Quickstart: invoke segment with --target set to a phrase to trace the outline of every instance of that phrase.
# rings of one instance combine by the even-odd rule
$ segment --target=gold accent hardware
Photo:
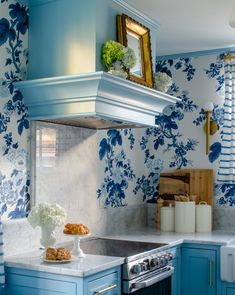
[[[206,133],[206,155],[208,155],[210,151],[210,135],[214,135],[219,128],[219,127],[216,122],[217,121],[212,120],[210,117],[213,112],[214,108],[214,104],[210,101],[207,101],[205,104],[205,106],[203,108],[206,119],[206,123],[205,124],[204,129]]]
[[[111,285],[105,288],[98,291],[94,291],[94,294],[98,294],[98,295],[113,289],[117,287],[117,284],[112,284],[114,285]]]
[[[235,59],[235,56],[233,55],[228,54],[224,56],[224,60],[230,60]]]
[[[209,284],[211,288],[213,285],[213,262],[210,258],[210,264],[209,262],[210,266],[210,279]]]

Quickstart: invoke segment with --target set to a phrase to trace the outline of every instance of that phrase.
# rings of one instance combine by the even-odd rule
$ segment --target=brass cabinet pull
[[[209,282],[209,286],[212,287],[213,285],[213,262],[210,258],[209,266],[210,270],[210,274],[209,275],[210,277]]]
[[[113,289],[116,288],[117,288],[117,284],[112,284],[114,285],[111,285],[103,289],[96,291],[94,291],[94,294],[98,294],[98,295]]]

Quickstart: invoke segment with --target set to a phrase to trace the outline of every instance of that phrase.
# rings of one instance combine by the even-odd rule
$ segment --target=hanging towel
[[[2,223],[0,218],[0,294],[4,294],[5,278],[4,266],[3,251],[3,236]]]
[[[225,90],[224,117],[224,121],[222,133],[222,149],[221,153],[220,164],[218,174],[218,181],[231,184],[235,184],[235,59],[233,58],[225,62],[224,68],[225,72]],[[234,53],[231,54],[234,56]]]

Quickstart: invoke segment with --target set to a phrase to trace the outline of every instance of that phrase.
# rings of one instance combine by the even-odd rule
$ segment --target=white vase
[[[168,85],[163,85],[165,84],[161,85],[157,85],[156,84],[155,89],[161,92],[166,93],[170,87],[170,85],[166,84]]]
[[[41,237],[40,242],[43,247],[46,248],[54,246],[55,242],[56,244],[55,231],[55,227],[53,226],[41,226]]]
[[[128,76],[127,72],[122,69],[117,70],[111,69],[107,72],[118,77],[120,77],[126,79]]]

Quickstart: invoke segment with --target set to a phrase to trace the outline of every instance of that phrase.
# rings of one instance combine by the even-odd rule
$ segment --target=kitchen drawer
[[[87,282],[87,295],[95,295],[93,294],[101,295],[105,294],[106,295],[120,295],[121,293],[120,288],[120,284],[119,273],[117,272],[113,272],[113,273],[106,275],[103,276]]]
[[[53,279],[43,278],[32,276],[27,276],[16,274],[7,274],[7,295],[64,295],[77,295],[77,288],[76,283],[65,281]]]

